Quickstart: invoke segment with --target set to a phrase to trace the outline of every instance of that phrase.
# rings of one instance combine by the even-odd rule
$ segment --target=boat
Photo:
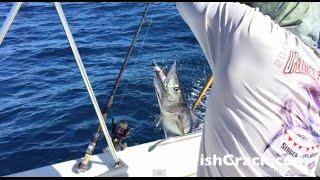
[[[102,115],[88,78],[79,53],[77,49],[70,30],[62,10],[61,4],[55,1],[55,5],[67,36],[82,76],[98,117],[102,130],[108,144],[108,148],[104,153],[92,155],[86,170],[82,172],[78,170],[78,165],[82,162],[83,158],[75,159],[21,172],[15,173],[4,177],[33,177],[37,176],[46,177],[128,177],[159,176],[182,177],[189,177],[196,176],[201,138],[201,131],[196,132],[182,136],[168,138],[125,148],[124,150],[116,152],[111,141],[109,133],[106,126]],[[2,27],[0,33],[0,46],[22,3],[17,1],[13,6]],[[320,177],[320,166],[318,162],[316,174]],[[209,77],[207,85],[212,83],[214,77]],[[114,165],[119,162],[119,166]],[[204,89],[209,88],[206,85]]]
[[[82,173],[78,173],[75,168],[81,162],[81,158],[79,159],[67,161],[47,166],[9,175],[5,177],[88,177],[150,177],[154,176],[185,177],[191,177],[196,176],[200,144],[201,132],[194,133],[179,137],[175,137],[164,140],[159,140],[134,146],[128,147],[122,151],[116,152],[121,162],[122,166],[118,168],[113,167],[114,162],[111,153],[108,151],[104,153],[93,155],[91,158],[87,171]]]

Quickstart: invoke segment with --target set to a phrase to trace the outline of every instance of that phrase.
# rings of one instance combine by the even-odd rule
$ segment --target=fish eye
[[[179,86],[175,86],[174,89],[176,91],[178,91],[180,89]]]

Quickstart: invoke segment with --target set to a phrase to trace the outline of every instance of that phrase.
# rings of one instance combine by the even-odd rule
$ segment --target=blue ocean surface
[[[46,2],[42,3],[23,3],[23,4],[0,48],[0,176],[6,175],[65,161],[83,157],[86,149],[98,124],[98,119],[95,112],[53,3]],[[108,115],[107,125],[110,129],[111,118],[129,120],[129,126],[134,129],[126,142],[131,146],[164,138],[163,132],[155,127],[155,116],[160,113],[153,85],[153,74],[152,60],[168,68],[176,61],[180,80],[188,98],[188,104],[192,104],[206,80],[212,73],[201,49],[197,41],[188,27],[179,14],[174,3],[151,3],[147,17],[136,44],[115,97],[113,105]],[[74,37],[88,75],[98,101],[101,108],[105,106],[112,89],[113,85],[147,4],[142,2],[114,3],[91,2],[71,3],[63,2],[62,6]],[[3,23],[13,3],[9,2],[0,2],[0,23]],[[106,145],[105,138],[101,138],[93,154],[102,153]],[[196,113],[203,118],[204,102]]]

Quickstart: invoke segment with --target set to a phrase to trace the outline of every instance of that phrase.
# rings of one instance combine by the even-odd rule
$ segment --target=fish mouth
[[[164,88],[166,81],[166,79],[171,78],[168,76],[170,76],[174,73],[176,73],[176,61],[174,61],[174,63],[171,67],[166,73],[164,70],[164,68],[162,68],[153,61],[153,63],[152,61],[153,66],[156,76],[155,76],[157,79],[159,83],[160,81]]]
[[[159,105],[161,106],[161,109],[163,109],[168,112],[177,112],[182,108],[177,108],[173,107],[176,106],[178,100],[174,98],[172,98],[172,93],[170,94],[168,87],[167,87],[170,80],[175,74],[176,72],[176,62],[174,62],[174,63],[168,71],[165,71],[165,69],[153,62],[153,66],[155,74],[154,77],[154,82],[155,90]]]
[[[162,71],[164,70],[154,62],[153,61],[153,66],[155,74],[154,79],[155,93],[156,91],[157,98],[160,104],[162,104],[162,103],[161,99],[163,94],[165,91],[164,83],[166,78],[166,74]]]
[[[162,104],[162,102],[159,92],[156,90],[158,89],[155,90],[157,98],[159,102],[159,104]]]
[[[162,68],[154,62],[153,63],[153,67],[156,74],[156,78],[163,84],[164,84],[166,77],[167,79],[167,74],[165,73],[163,68]]]

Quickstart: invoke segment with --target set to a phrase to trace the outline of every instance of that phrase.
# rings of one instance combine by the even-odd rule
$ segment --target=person
[[[115,122],[115,120],[113,117],[112,122],[112,131],[111,135],[112,137],[112,141],[116,150],[124,150],[126,146],[126,144],[123,144],[122,141],[125,137],[126,138],[129,133],[130,129],[128,126],[128,122],[127,121],[123,119],[118,121],[119,122]]]
[[[256,2],[250,3],[251,7],[243,3],[231,2],[176,2],[178,11],[195,36],[203,51],[213,73],[215,80],[211,89],[214,94],[209,95],[207,105],[201,141],[197,172],[197,176],[315,176],[315,172],[320,150],[320,67],[318,43],[320,28],[320,11],[319,4],[313,3],[283,2]]]

